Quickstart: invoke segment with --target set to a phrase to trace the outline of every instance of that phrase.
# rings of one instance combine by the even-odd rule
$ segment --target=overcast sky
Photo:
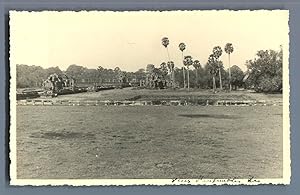
[[[123,70],[130,71],[135,71],[151,63],[157,66],[162,62],[167,60],[166,50],[161,44],[162,37],[168,37],[170,41],[169,49],[171,60],[175,61],[175,66],[182,67],[181,54],[178,48],[179,42],[183,42],[188,46],[183,53],[199,60],[204,66],[214,46],[224,47],[228,41],[234,45],[234,52],[231,56],[231,62],[246,70],[245,61],[254,58],[257,50],[264,49],[272,49],[279,50],[281,44],[286,48],[288,41],[288,11],[226,11],[160,12],[17,12],[10,13],[10,52],[12,65],[17,64],[38,65],[43,67],[58,66],[64,71],[70,64],[75,64],[93,68],[100,66],[111,68],[118,66]],[[228,64],[228,57],[224,51],[221,58],[226,68]]]

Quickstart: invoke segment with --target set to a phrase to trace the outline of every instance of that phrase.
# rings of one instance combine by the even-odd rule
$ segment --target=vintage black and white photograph
[[[223,185],[289,184],[291,175],[290,164],[289,87],[289,12],[285,10],[243,10],[237,11],[223,10],[189,11],[9,11],[10,93],[10,176],[12,185]]]

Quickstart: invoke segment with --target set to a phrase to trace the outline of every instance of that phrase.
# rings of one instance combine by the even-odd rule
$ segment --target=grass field
[[[247,178],[251,176],[258,178],[282,178],[283,145],[282,140],[282,106],[229,107],[199,106],[79,106],[72,107],[64,106],[17,106],[17,178],[43,178],[47,179],[66,178],[93,178],[97,179],[112,178],[195,178],[201,177],[212,178]],[[58,98],[87,99],[128,98],[142,94],[140,90],[117,90],[98,93],[77,94],[58,97]],[[273,99],[277,101],[281,99],[280,95],[268,96],[260,94],[252,94],[251,98]],[[151,91],[146,95],[162,93],[157,91]]]
[[[85,93],[73,94],[59,96],[54,99],[63,100],[128,100],[137,98],[141,100],[145,100],[181,98],[196,97],[210,99],[217,99],[240,100],[266,100],[271,101],[278,102],[282,101],[282,94],[269,94],[255,93],[247,91],[232,91],[231,93],[225,92],[221,92],[214,94],[208,90],[196,90],[192,89],[189,91],[181,89],[182,90],[170,90],[172,89],[164,90],[146,90],[148,89],[135,90],[131,88],[125,88],[123,89],[119,89],[102,91],[98,92],[89,92]]]

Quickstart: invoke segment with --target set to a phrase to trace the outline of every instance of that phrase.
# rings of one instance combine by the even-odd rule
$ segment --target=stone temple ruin
[[[45,95],[55,96],[55,95],[63,93],[73,92],[75,89],[75,81],[74,79],[69,77],[65,74],[63,74],[59,75],[55,73],[50,75],[49,76],[43,83],[43,88],[45,91]]]

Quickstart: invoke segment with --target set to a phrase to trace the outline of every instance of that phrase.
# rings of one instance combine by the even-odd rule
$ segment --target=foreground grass
[[[190,106],[181,107],[153,106],[120,106],[76,107],[52,106],[48,107],[20,106],[17,110],[17,172],[18,178],[43,178],[47,179],[62,178],[151,178],[198,178],[202,176],[208,178],[227,178],[232,177],[243,178],[253,176],[257,178],[282,178],[282,107],[278,106],[264,107],[212,107]]]

